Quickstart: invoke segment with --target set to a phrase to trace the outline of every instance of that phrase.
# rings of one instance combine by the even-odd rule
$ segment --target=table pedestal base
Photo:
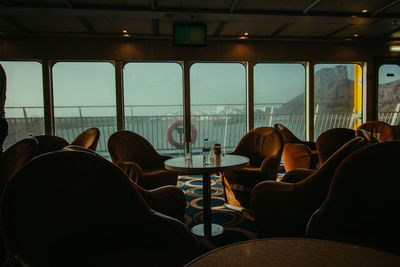
[[[198,236],[202,236],[202,237],[206,236],[205,233],[204,228],[204,224],[198,224],[191,228],[192,233]],[[223,226],[216,224],[212,223],[211,226],[211,236],[216,236],[222,234],[224,230]]]

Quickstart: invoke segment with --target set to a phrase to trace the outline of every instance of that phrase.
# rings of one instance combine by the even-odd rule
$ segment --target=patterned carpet
[[[238,242],[256,238],[254,219],[248,212],[244,211],[243,212],[225,207],[224,196],[220,177],[213,175],[211,179],[212,216],[212,222],[220,224],[224,227],[224,232],[220,235],[212,238],[208,240],[204,238],[199,238],[202,245],[202,249],[206,252],[215,248]],[[187,204],[185,223],[189,228],[202,222],[202,217],[203,213],[202,208],[203,201],[202,192],[202,175],[191,175],[189,176],[180,176],[178,180],[178,186],[185,192]]]

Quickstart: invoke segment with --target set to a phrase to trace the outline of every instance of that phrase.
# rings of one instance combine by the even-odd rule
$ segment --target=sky
[[[115,81],[114,66],[107,62],[61,62],[54,65],[53,73],[55,116],[79,116],[79,111],[84,116],[115,116]],[[182,84],[182,67],[177,63],[146,63],[136,62],[125,65],[124,70],[124,102],[127,107],[125,111],[127,115],[152,115],[182,112],[183,93]],[[216,109],[216,105],[232,104],[245,105],[246,99],[246,69],[241,63],[197,63],[191,66],[191,93],[192,111],[196,112],[210,107],[199,107],[195,105],[213,105],[211,109]],[[305,91],[305,70],[302,64],[295,63],[259,63],[254,67],[255,104],[268,103],[284,103]],[[12,62],[0,61],[6,71],[7,79],[7,96],[6,107],[38,107],[26,109],[28,115],[37,116],[43,116],[42,70],[40,62]],[[384,83],[396,80],[400,77],[400,67],[396,65],[385,65],[380,68],[379,77],[379,83]],[[13,109],[7,108],[7,117],[14,116],[19,117],[23,115],[22,108]],[[322,68],[337,66],[337,64],[319,64],[315,66],[315,72]],[[353,77],[353,68],[349,67],[349,79]],[[169,105],[163,108],[157,108],[153,105]],[[96,107],[85,107],[79,110],[78,106],[98,106]],[[388,77],[386,73],[394,73],[394,77]],[[66,105],[68,108],[59,108]]]

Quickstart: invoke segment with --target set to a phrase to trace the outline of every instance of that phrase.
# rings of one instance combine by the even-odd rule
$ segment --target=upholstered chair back
[[[369,121],[367,122],[362,124],[357,128],[359,129],[363,129],[369,132],[379,141],[389,141],[394,140],[395,136],[395,134],[394,130],[391,125],[385,122],[381,121]]]
[[[302,141],[291,131],[288,128],[281,124],[275,124],[274,127],[279,130],[282,136],[285,143],[302,143]]]
[[[34,157],[36,156],[37,152],[37,141],[32,138],[27,138],[18,142],[11,146],[2,153],[0,155],[0,195],[4,187],[13,175],[25,164]]]
[[[373,144],[355,152],[345,159],[337,169],[332,182],[326,199],[320,208],[310,219],[307,230],[307,237],[335,240],[367,246],[392,252],[400,253],[400,218],[398,211],[400,204],[400,195],[398,191],[400,187],[400,166],[398,156],[400,152],[400,141],[389,141]]]
[[[346,143],[355,137],[355,130],[346,128],[334,128],[326,131],[321,134],[317,139],[316,143],[319,160],[320,164],[322,164],[333,154]]]
[[[69,145],[68,141],[61,137],[52,135],[40,135],[32,137],[38,141],[38,145],[37,154],[40,155],[50,152],[61,150],[66,146]]]
[[[235,149],[233,153],[242,155],[248,157],[250,160],[250,166],[256,167],[260,167],[261,163],[269,156],[281,154],[283,149],[283,139],[281,134],[275,129],[271,127],[260,127],[250,131],[241,138]]]
[[[78,135],[71,143],[71,145],[76,145],[96,151],[100,135],[100,131],[98,128],[94,127],[85,130]]]
[[[122,161],[129,161],[137,163],[143,170],[153,169],[157,167],[163,166],[163,162],[159,158],[159,154],[150,143],[145,138],[140,135],[130,131],[117,131],[111,135],[108,141],[108,148],[111,158],[113,162]]]

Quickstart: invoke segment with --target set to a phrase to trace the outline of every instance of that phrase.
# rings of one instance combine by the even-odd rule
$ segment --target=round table
[[[166,169],[177,172],[181,174],[203,174],[203,219],[204,223],[197,225],[192,228],[192,232],[197,235],[209,238],[221,234],[224,228],[220,225],[211,223],[211,188],[210,175],[227,169],[237,169],[245,167],[249,165],[249,159],[246,157],[238,155],[223,155],[220,161],[213,161],[208,165],[204,165],[202,155],[194,155],[190,161],[185,159],[184,157],[174,158],[165,161],[164,165]]]
[[[392,266],[400,266],[400,256],[368,248],[346,243],[324,240],[301,238],[283,238],[279,239],[257,239],[233,244],[216,249],[197,258],[185,265],[190,267],[203,266],[261,266],[265,267],[272,266],[276,267],[311,266],[347,266],[356,267],[383,266],[387,267]]]

